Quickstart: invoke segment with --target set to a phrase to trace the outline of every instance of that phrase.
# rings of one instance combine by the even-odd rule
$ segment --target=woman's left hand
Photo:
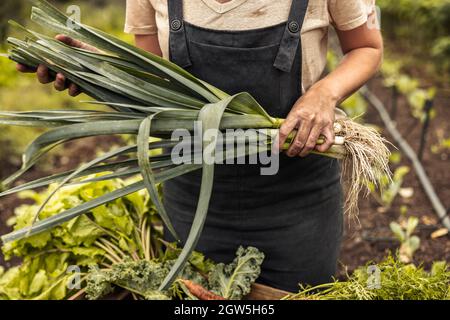
[[[334,144],[334,131],[333,126],[335,118],[335,109],[338,99],[332,95],[330,90],[321,86],[319,82],[308,90],[295,104],[280,128],[279,139],[279,149],[280,151],[291,131],[298,130],[295,137],[287,151],[287,155],[291,157],[299,156],[304,157],[308,155],[311,151],[315,149],[321,152],[327,151]],[[326,138],[324,143],[316,146],[319,136]]]

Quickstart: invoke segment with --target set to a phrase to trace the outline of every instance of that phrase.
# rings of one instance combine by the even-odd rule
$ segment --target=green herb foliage
[[[302,287],[299,293],[288,297],[286,299],[303,300],[437,300],[450,299],[450,271],[448,265],[444,262],[435,262],[432,267],[430,272],[425,271],[421,266],[417,267],[412,264],[404,264],[392,256],[390,256],[378,264],[373,264],[377,269],[368,266],[359,268],[345,281],[339,281],[314,287]],[[379,272],[372,272],[379,269]]]

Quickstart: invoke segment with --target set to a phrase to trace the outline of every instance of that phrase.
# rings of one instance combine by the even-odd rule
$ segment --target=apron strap
[[[170,49],[170,60],[183,68],[188,67],[192,65],[189,55],[189,53],[187,45],[186,34],[184,26],[183,11],[183,0],[168,0],[169,25],[170,27],[169,43]]]
[[[309,0],[292,0],[289,16],[276,59],[274,63],[274,67],[284,72],[290,72],[294,62],[296,54],[299,49],[299,44],[301,44],[301,32],[308,5]]]

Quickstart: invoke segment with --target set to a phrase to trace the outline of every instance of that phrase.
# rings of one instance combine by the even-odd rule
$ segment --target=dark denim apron
[[[281,153],[279,174],[268,176],[260,175],[259,165],[216,165],[214,185],[207,219],[197,249],[213,260],[220,262],[231,262],[238,245],[255,246],[264,252],[266,256],[258,282],[289,291],[297,291],[299,282],[313,285],[328,282],[335,271],[342,233],[342,208],[339,166],[336,160],[314,155],[303,158],[290,158]],[[168,0],[170,31],[170,59],[196,76],[231,94],[246,91],[253,95],[272,116],[285,117],[301,94],[301,40],[300,33],[308,4],[308,0],[293,0],[288,21],[279,25],[248,31],[220,31],[197,27],[183,20],[183,0]],[[191,226],[199,194],[201,175],[199,171],[166,182],[164,186],[165,205],[176,230],[185,242]]]

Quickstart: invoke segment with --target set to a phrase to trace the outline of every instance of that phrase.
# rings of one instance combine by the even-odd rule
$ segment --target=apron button
[[[289,31],[293,33],[298,33],[300,31],[300,27],[298,23],[295,21],[291,21],[290,23],[289,21],[288,27]]]
[[[172,31],[176,31],[180,30],[182,26],[182,22],[178,19],[176,19],[172,21],[170,26]]]

